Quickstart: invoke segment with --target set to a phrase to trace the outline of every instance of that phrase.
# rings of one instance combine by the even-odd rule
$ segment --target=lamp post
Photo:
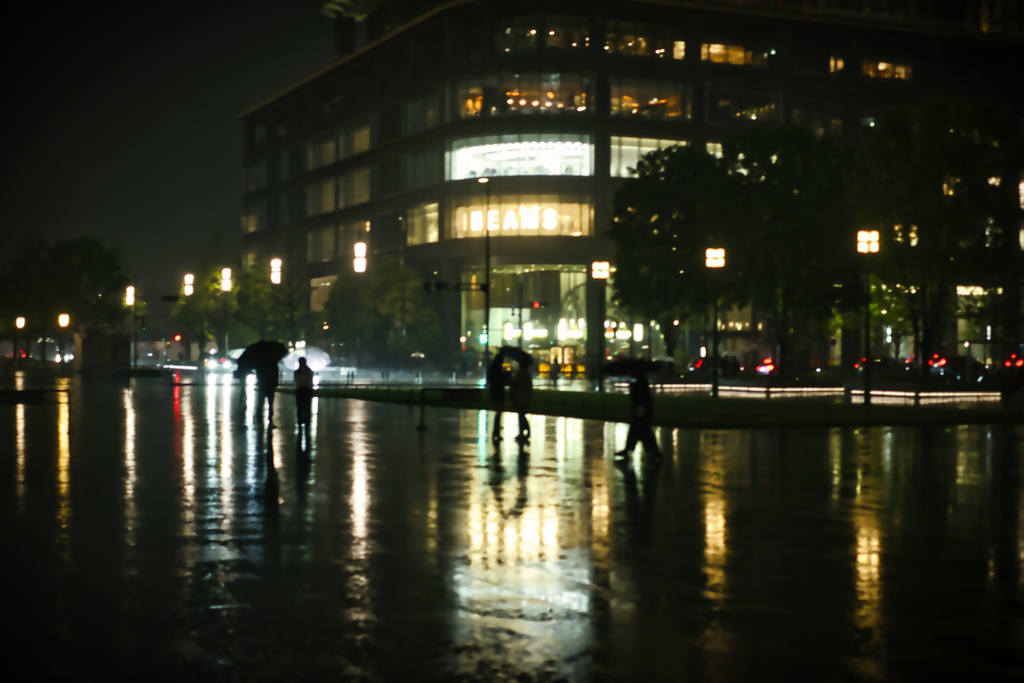
[[[138,362],[138,356],[137,322],[136,307],[135,286],[129,285],[126,289],[125,304],[131,307],[132,311],[132,335],[133,357],[133,368],[137,368]]]
[[[490,342],[489,327],[490,305],[490,245],[489,241],[490,223],[490,210],[489,205],[490,191],[489,178],[485,177],[480,177],[477,182],[485,185],[486,191],[486,197],[484,219],[483,223],[485,247],[485,281],[484,285],[485,303],[484,335],[485,339],[484,352],[484,367],[485,373],[489,363],[489,350]]]
[[[185,296],[191,296],[194,292],[194,274],[185,274],[183,281],[183,291]]]
[[[270,262],[271,271],[270,276],[271,283],[275,285],[280,285],[282,280],[282,259],[278,258],[274,258]]]
[[[61,372],[62,376],[66,376],[66,361],[65,357],[66,353],[65,346],[65,331],[70,322],[70,318],[68,314],[65,313],[58,316],[58,323],[61,330],[59,341],[59,355],[61,363]]]
[[[718,351],[718,289],[717,277],[712,273],[711,281],[712,285],[713,310],[712,331],[712,396],[717,398],[719,394]],[[718,269],[725,266],[725,248],[707,248],[705,266],[710,269]]]
[[[224,347],[223,352],[226,359],[229,350],[227,301],[227,294],[231,292],[232,288],[232,273],[231,268],[226,267],[221,270],[221,296],[224,331]]]
[[[866,231],[862,230],[857,232],[857,252],[865,255],[864,266],[865,297],[864,320],[864,352],[863,356],[864,372],[864,405],[870,405],[871,401],[870,395],[871,359],[870,304],[871,300],[869,256],[879,252],[879,234],[878,230]]]
[[[600,262],[596,261],[591,263],[591,278],[600,285],[597,289],[599,308],[598,319],[599,329],[597,349],[598,351],[596,373],[597,391],[603,391],[603,364],[605,357],[605,338],[606,292],[607,280],[610,274],[610,263],[605,261]],[[588,323],[588,333],[597,327]]]
[[[24,329],[26,324],[26,319],[22,316],[18,316],[15,321],[16,333],[15,331],[14,350],[13,356],[15,367],[20,365],[18,356],[19,346],[19,336],[18,331]]]

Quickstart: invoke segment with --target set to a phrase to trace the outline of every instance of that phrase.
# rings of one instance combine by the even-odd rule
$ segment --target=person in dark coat
[[[492,437],[492,441],[496,443],[502,440],[501,433],[501,420],[504,409],[505,397],[505,389],[507,382],[506,374],[503,367],[504,357],[501,353],[497,353],[487,370],[486,383],[489,397],[495,411],[495,417]]]
[[[529,366],[521,363],[510,384],[509,396],[513,409],[518,413],[519,433],[516,440],[522,443],[528,442],[530,438],[530,426],[526,415],[529,411],[532,400],[532,377]]]
[[[314,373],[308,365],[305,357],[299,357],[298,362],[299,367],[293,373],[295,385],[295,394],[298,424],[309,426],[311,422],[311,411],[313,392]]]
[[[274,397],[278,382],[279,369],[276,364],[264,363],[256,367],[257,403],[254,414],[258,420],[262,419],[264,399],[269,403],[269,409],[268,426],[273,429],[277,426],[273,424],[274,405]]]
[[[632,414],[625,448],[614,455],[624,457],[632,453],[638,441],[642,442],[646,453],[659,459],[661,455],[652,429],[653,407],[653,399],[647,379],[644,374],[639,374],[630,387],[630,395],[632,406]]]

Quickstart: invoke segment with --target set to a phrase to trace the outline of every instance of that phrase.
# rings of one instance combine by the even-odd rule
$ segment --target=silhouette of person
[[[257,386],[257,402],[256,409],[254,414],[260,418],[262,417],[263,405],[265,398],[269,404],[269,410],[268,425],[272,428],[276,427],[273,422],[274,402],[274,396],[278,383],[278,369],[277,364],[263,363],[256,368]]]
[[[529,411],[532,398],[532,378],[528,364],[519,364],[518,370],[512,379],[509,393],[512,406],[518,415],[519,429],[517,441],[528,442],[530,437],[530,426],[525,414]]]
[[[654,457],[661,457],[660,451],[652,429],[653,407],[653,401],[646,375],[638,374],[630,387],[630,396],[632,404],[632,414],[625,448],[615,454],[619,456],[626,456],[632,453],[638,441],[642,442],[646,453]]]
[[[495,418],[492,436],[492,441],[496,443],[502,440],[501,433],[501,418],[504,410],[506,378],[503,367],[504,357],[501,353],[497,353],[488,368],[486,379],[488,394],[495,411]]]
[[[313,393],[313,382],[314,376],[313,371],[309,368],[305,357],[299,357],[298,362],[299,366],[293,373],[295,385],[295,394],[298,424],[309,426],[311,419],[311,408]]]

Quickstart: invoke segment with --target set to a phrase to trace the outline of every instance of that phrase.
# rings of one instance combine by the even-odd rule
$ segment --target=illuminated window
[[[611,115],[616,116],[633,116],[654,119],[672,119],[681,120],[690,118],[690,100],[687,86],[676,83],[657,81],[647,81],[618,77],[611,77]]]
[[[338,208],[340,209],[370,201],[370,169],[365,167],[353,170],[340,176],[339,181]]]
[[[892,78],[906,80],[910,80],[911,76],[911,66],[903,64],[896,64],[882,61],[864,60],[862,64],[862,73],[867,76],[873,78]]]
[[[321,311],[330,295],[332,285],[337,280],[337,276],[326,276],[328,277],[314,278],[310,280],[310,311]]]
[[[492,237],[539,236],[583,236],[591,234],[592,210],[588,197],[556,195],[502,195],[487,197],[483,194],[471,197],[454,199],[449,204],[447,237],[455,239],[482,237],[487,229]]]
[[[406,215],[407,227],[407,244],[411,246],[421,244],[438,242],[439,236],[439,205],[434,203],[411,206]]]
[[[671,147],[677,145],[685,146],[689,144],[687,141],[623,137],[611,136],[611,162],[610,175],[614,177],[628,177],[632,175],[629,169],[635,169],[641,157],[650,152]]]
[[[365,220],[359,220],[340,224],[338,227],[338,233],[336,241],[336,253],[344,257],[351,256],[353,253],[354,244],[362,242],[363,243],[369,242],[370,222]]]
[[[649,57],[682,59],[685,54],[685,45],[682,46],[682,56],[676,56],[676,43],[670,37],[670,30],[665,26],[620,22],[608,21],[605,48],[610,54]]]
[[[724,156],[723,151],[723,147],[722,143],[718,142],[708,142],[705,146],[707,153],[719,159]]]
[[[331,131],[315,138],[308,144],[307,157],[307,169],[313,170],[335,162],[338,158],[337,151],[338,143],[336,131]]]
[[[311,184],[307,189],[307,215],[312,216],[336,210],[336,182],[334,178],[330,178]]]
[[[539,22],[536,17],[517,17],[498,21],[494,35],[495,51],[499,54],[504,54],[535,50],[537,46],[537,40],[539,33]]]
[[[576,134],[521,134],[467,138],[451,142],[451,151],[448,155],[448,179],[455,180],[487,176],[555,175],[592,176],[593,148],[589,136]]]
[[[842,107],[839,101],[808,98],[794,98],[792,109],[792,123],[811,129],[818,138],[825,136],[841,136],[843,123]]]
[[[546,48],[550,50],[581,50],[589,47],[590,41],[587,19],[579,17],[554,17],[548,16],[546,22]]]
[[[673,41],[673,59],[677,60],[681,60],[685,58],[685,41],[680,41],[676,40],[678,41]]]
[[[704,43],[701,47],[701,60],[717,64],[746,65],[758,67],[767,67],[768,51],[756,51],[740,45],[712,44]]]
[[[253,191],[263,189],[267,184],[267,159],[263,159],[246,167],[246,187],[247,191]]]
[[[241,228],[243,233],[253,233],[266,227],[265,206],[262,202],[252,206],[243,214]]]
[[[830,56],[830,73],[836,73],[840,72],[845,68],[844,59],[840,57]]]
[[[709,83],[707,100],[708,112],[708,122],[721,124],[736,123],[777,123],[781,108],[779,105],[780,99],[778,91],[753,86],[718,83]]]
[[[351,124],[345,127],[341,132],[338,159],[344,159],[367,151],[371,148],[370,127],[368,121],[362,120]]]
[[[503,73],[498,76],[462,81],[455,87],[453,109],[462,118],[519,114],[552,114],[570,112],[584,112],[588,110],[589,77],[570,73]]]

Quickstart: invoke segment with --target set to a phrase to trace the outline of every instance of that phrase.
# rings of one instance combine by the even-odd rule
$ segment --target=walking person
[[[507,383],[506,375],[503,366],[505,357],[499,352],[495,356],[487,370],[486,381],[488,394],[495,411],[495,417],[492,435],[492,441],[496,443],[502,440],[501,433],[501,420],[504,409],[505,397],[505,387]]]
[[[630,395],[632,407],[632,414],[625,448],[614,455],[621,457],[625,457],[631,454],[638,441],[642,442],[646,453],[656,458],[660,458],[661,454],[652,429],[653,407],[653,399],[645,373],[638,373],[630,387]]]
[[[278,369],[277,364],[262,364],[256,368],[257,402],[255,413],[254,413],[258,420],[262,419],[264,399],[269,403],[269,409],[268,426],[272,429],[277,428],[273,421],[275,392],[278,385]]]
[[[311,408],[313,393],[313,385],[314,373],[308,366],[306,358],[301,356],[298,360],[298,367],[293,374],[296,389],[295,394],[297,414],[297,421],[300,427],[305,424],[308,428],[311,421]]]
[[[520,362],[518,369],[512,380],[509,393],[512,406],[518,415],[519,431],[517,441],[521,443],[529,442],[530,436],[530,425],[526,415],[529,411],[532,398],[532,378],[529,364]]]

